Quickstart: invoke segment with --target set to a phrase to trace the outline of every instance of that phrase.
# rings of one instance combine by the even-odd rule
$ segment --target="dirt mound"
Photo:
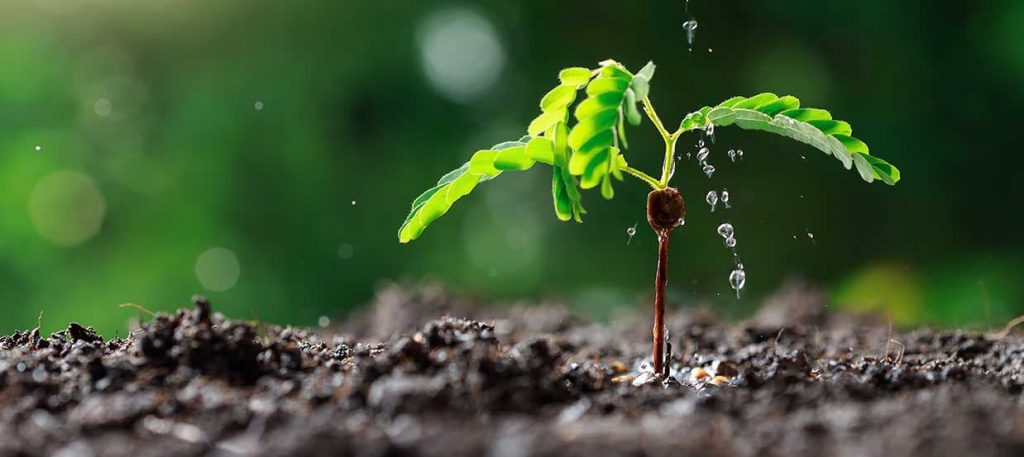
[[[891,334],[887,327],[815,312],[785,328],[780,326],[784,312],[767,310],[748,324],[718,323],[704,314],[670,311],[669,336],[675,349],[671,367],[674,386],[634,385],[649,350],[649,324],[642,317],[605,326],[587,322],[554,305],[497,310],[450,298],[437,288],[411,289],[396,286],[383,290],[372,308],[338,327],[319,332],[233,321],[213,312],[208,301],[196,296],[194,309],[158,315],[125,338],[103,339],[90,328],[75,324],[44,339],[36,329],[0,337],[0,455],[499,455],[876,455],[1021,455],[1024,451],[1024,340],[1014,336],[998,340],[962,331]],[[449,311],[472,319],[443,317]]]

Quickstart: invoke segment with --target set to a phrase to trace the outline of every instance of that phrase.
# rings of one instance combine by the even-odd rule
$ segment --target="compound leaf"
[[[855,167],[862,178],[869,183],[878,179],[891,186],[900,180],[900,173],[896,167],[881,159],[870,155],[868,146],[862,141],[852,136],[852,129],[847,122],[833,119],[827,110],[812,108],[801,108],[799,100],[791,96],[779,97],[771,93],[764,93],[749,97],[733,97],[713,107],[705,107],[686,116],[680,125],[684,130],[703,129],[710,125],[721,126],[736,125],[745,129],[764,131],[788,137],[810,145],[840,160],[847,169]]]

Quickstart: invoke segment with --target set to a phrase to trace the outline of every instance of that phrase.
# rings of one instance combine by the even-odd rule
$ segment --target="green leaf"
[[[481,182],[494,178],[504,170],[520,170],[529,168],[536,161],[526,155],[527,143],[520,141],[499,143],[492,148],[476,152],[467,163],[444,175],[435,186],[424,192],[413,201],[410,212],[400,228],[398,234],[400,242],[406,243],[419,237],[428,225],[445,214],[456,201],[468,194]]]
[[[531,136],[535,136],[539,135],[553,126],[557,123],[564,120],[567,114],[563,109],[562,111],[558,111],[544,112],[532,121],[528,127],[528,134]]]
[[[581,87],[589,82],[591,75],[591,70],[586,68],[578,67],[572,67],[561,70],[559,74],[559,78],[562,85],[577,88]]]
[[[617,62],[607,61],[602,64],[599,76],[591,80],[585,90],[587,97],[576,108],[574,115],[578,121],[569,134],[568,143],[573,152],[568,162],[567,170],[572,175],[581,177],[579,184],[582,189],[590,189],[600,185],[603,196],[615,195],[609,175],[620,177],[623,172],[616,166],[619,153],[618,146],[626,147],[627,143],[623,120],[637,125],[643,119],[637,107],[641,94],[645,96],[649,88],[648,84],[654,72],[654,64],[649,64],[635,77]]]
[[[554,144],[550,139],[541,137],[530,139],[525,150],[525,154],[529,159],[552,165],[555,163],[554,152]]]
[[[741,109],[756,109],[761,106],[766,105],[777,100],[778,98],[775,94],[769,93],[762,93],[746,99],[732,106],[732,108]]]
[[[829,111],[813,108],[800,108],[798,99],[791,96],[780,97],[770,93],[763,93],[750,98],[733,97],[713,107],[707,106],[686,116],[680,126],[685,130],[702,129],[711,124],[718,126],[736,125],[744,129],[759,130],[785,136],[810,145],[840,160],[847,169],[855,167],[862,178],[869,183],[877,179],[891,185],[900,179],[899,170],[884,160],[870,155],[868,146],[862,141],[852,136],[852,129],[847,122],[833,119]]]
[[[650,60],[645,66],[638,71],[634,77],[640,77],[644,78],[648,82],[652,80],[656,68],[655,64]]]
[[[522,171],[530,168],[536,163],[526,155],[526,146],[519,146],[497,151],[493,164],[494,168],[503,171],[515,170]]]
[[[568,105],[574,101],[577,89],[571,86],[560,85],[554,88],[547,93],[542,99],[540,103],[540,108],[545,112],[555,110],[564,110]]]
[[[625,110],[626,120],[632,125],[639,125],[642,121],[642,117],[636,106],[636,98],[637,98],[632,89],[627,89],[623,109]]]

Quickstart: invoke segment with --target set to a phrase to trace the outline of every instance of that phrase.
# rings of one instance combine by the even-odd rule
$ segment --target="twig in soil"
[[[885,355],[885,360],[888,360],[893,363],[897,364],[901,363],[903,357],[906,349],[906,346],[897,340],[893,339],[890,339],[890,342],[895,344],[899,346],[899,352],[895,359],[889,359],[888,348]],[[888,347],[888,342],[886,346]]]
[[[1013,328],[1023,323],[1024,323],[1024,314],[1010,321],[1003,329],[998,332],[992,333],[987,334],[986,337],[993,340],[999,340],[1003,339],[1009,335]]]
[[[884,352],[880,358],[880,359],[884,360],[888,357],[890,350],[890,345],[893,340],[892,337],[892,333],[893,325],[891,317],[888,320],[888,330]]]
[[[779,331],[773,341],[772,346],[772,353],[773,355],[777,355],[777,350],[778,342],[781,337],[786,329],[786,327],[782,327]]]
[[[152,317],[156,316],[156,313],[140,305],[133,303],[124,303],[117,306],[120,308],[132,308],[142,312],[146,313]]]

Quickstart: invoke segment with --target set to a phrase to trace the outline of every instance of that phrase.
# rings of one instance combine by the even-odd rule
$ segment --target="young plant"
[[[417,239],[428,225],[446,213],[457,200],[471,192],[479,183],[493,179],[503,172],[527,170],[539,162],[552,166],[552,190],[555,213],[560,220],[581,222],[584,210],[580,191],[599,187],[602,197],[609,200],[614,196],[613,180],[621,181],[628,174],[652,187],[647,199],[647,220],[659,239],[655,292],[653,336],[653,366],[655,374],[665,374],[667,366],[664,314],[664,297],[670,236],[685,216],[686,203],[678,191],[669,185],[674,172],[676,142],[684,133],[695,130],[711,131],[716,127],[734,125],[751,130],[760,130],[785,136],[810,145],[837,159],[848,169],[855,167],[860,176],[869,183],[876,180],[892,185],[901,179],[899,169],[870,153],[866,144],[853,136],[848,122],[833,119],[827,110],[800,107],[798,98],[765,93],[749,97],[733,97],[715,106],[706,106],[687,115],[674,131],[668,131],[647,96],[655,67],[651,62],[633,74],[620,63],[610,60],[600,63],[598,69],[566,68],[559,73],[560,84],[548,92],[540,102],[541,114],[529,124],[526,136],[477,151],[467,163],[447,174],[413,201],[411,211],[399,231],[399,240],[404,243]],[[664,162],[658,178],[630,166],[622,153],[627,147],[626,124],[638,125],[642,122],[641,107],[664,141]],[[585,98],[571,109],[581,88],[585,90]]]

